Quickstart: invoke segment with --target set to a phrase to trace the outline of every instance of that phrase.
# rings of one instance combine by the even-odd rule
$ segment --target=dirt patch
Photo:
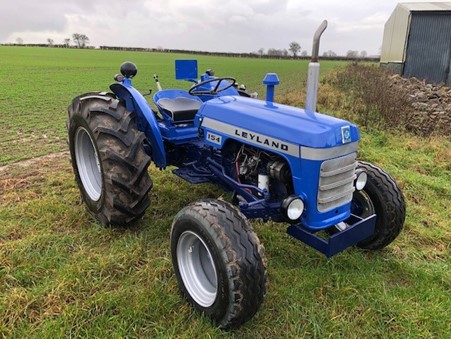
[[[32,167],[36,167],[38,164],[43,163],[56,158],[64,158],[64,157],[68,158],[69,154],[68,150],[63,152],[61,152],[53,153],[38,157],[24,160],[11,164],[3,166],[0,166],[0,179],[3,174],[4,174],[9,172],[14,169],[14,170],[31,168]]]
[[[55,185],[54,180],[55,173],[70,172],[69,157],[69,152],[58,152],[35,158],[29,159],[5,166],[0,167],[0,205],[7,204],[5,202],[16,203],[24,199],[39,196],[43,186],[50,185]],[[20,193],[25,190],[29,190],[26,196]]]

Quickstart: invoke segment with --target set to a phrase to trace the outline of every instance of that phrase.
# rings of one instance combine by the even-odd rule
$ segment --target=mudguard
[[[110,87],[111,91],[119,98],[125,101],[127,110],[136,113],[138,117],[138,121],[140,121],[144,118],[147,124],[138,124],[144,129],[143,131],[151,144],[152,152],[151,157],[157,167],[161,168],[165,168],[167,164],[165,151],[162,138],[157,121],[148,103],[141,93],[131,86],[131,79],[126,78],[120,83],[113,83]]]

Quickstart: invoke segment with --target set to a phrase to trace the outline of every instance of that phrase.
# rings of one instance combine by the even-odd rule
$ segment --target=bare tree
[[[328,57],[336,57],[337,55],[334,51],[330,50],[326,51],[323,54],[323,56]]]
[[[19,36],[16,40],[16,42],[18,45],[22,45],[24,42],[22,38],[20,37]]]
[[[274,48],[269,48],[267,54],[270,56],[283,56],[284,54],[283,50]]]
[[[54,40],[50,38],[47,39],[47,40],[49,47],[52,47],[54,44]]]
[[[359,52],[355,50],[348,50],[346,54],[346,57],[352,59],[357,59],[359,55]]]
[[[303,50],[301,53],[302,58],[303,57],[307,57],[308,55],[308,54],[307,50]]]
[[[89,44],[89,39],[85,34],[75,33],[72,36],[72,38],[74,42],[77,46],[78,48],[82,48],[86,47],[87,44]]]
[[[297,55],[297,54],[301,49],[301,48],[300,44],[294,41],[289,44],[289,50],[293,55],[295,58]]]
[[[260,48],[258,51],[258,54],[261,56],[263,56],[265,51],[264,48]]]
[[[64,38],[64,44],[67,49],[70,45],[70,41],[71,39],[70,38],[66,38],[65,40]]]
[[[360,57],[363,59],[367,57],[368,56],[367,51],[363,50],[360,52]]]

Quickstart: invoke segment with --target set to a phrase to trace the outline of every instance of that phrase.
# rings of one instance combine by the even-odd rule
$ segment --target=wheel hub
[[[351,210],[351,213],[356,215],[362,218],[366,218],[376,213],[375,208],[370,198],[367,193],[363,190],[362,191],[358,191],[354,193]]]
[[[180,237],[177,246],[177,257],[178,265],[183,282],[189,294],[197,303],[203,307],[208,307],[212,305],[216,299],[218,286],[215,266],[210,252],[204,241],[195,233],[190,231],[185,231]]]

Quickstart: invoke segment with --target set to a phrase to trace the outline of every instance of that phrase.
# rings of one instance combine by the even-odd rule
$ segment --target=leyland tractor
[[[353,245],[365,250],[378,250],[390,244],[402,230],[405,217],[405,202],[400,189],[392,177],[375,165],[358,160],[359,129],[350,122],[319,113],[309,103],[304,110],[274,102],[274,88],[280,81],[275,73],[266,74],[263,81],[267,88],[266,98],[260,101],[254,93],[249,93],[231,77],[216,77],[211,69],[198,77],[197,61],[193,60],[178,60],[175,64],[176,79],[193,82],[189,89],[163,89],[156,75],[157,92],[153,95],[154,110],[143,94],[132,87],[132,80],[137,74],[137,66],[130,62],[123,63],[109,92],[92,92],[77,96],[69,107],[67,124],[71,159],[76,181],[88,212],[103,225],[127,225],[142,218],[151,203],[149,193],[153,184],[147,167],[152,163],[161,170],[171,166],[173,174],[192,184],[208,182],[216,184],[231,193],[229,201],[217,199],[201,199],[185,207],[175,216],[170,233],[170,248],[176,278],[182,294],[193,307],[208,316],[221,328],[236,328],[253,316],[261,306],[267,287],[266,261],[263,248],[249,221],[253,219],[285,223],[289,234],[329,257]],[[307,85],[314,90],[307,93],[307,102],[315,101],[317,81],[317,60],[312,59]]]

